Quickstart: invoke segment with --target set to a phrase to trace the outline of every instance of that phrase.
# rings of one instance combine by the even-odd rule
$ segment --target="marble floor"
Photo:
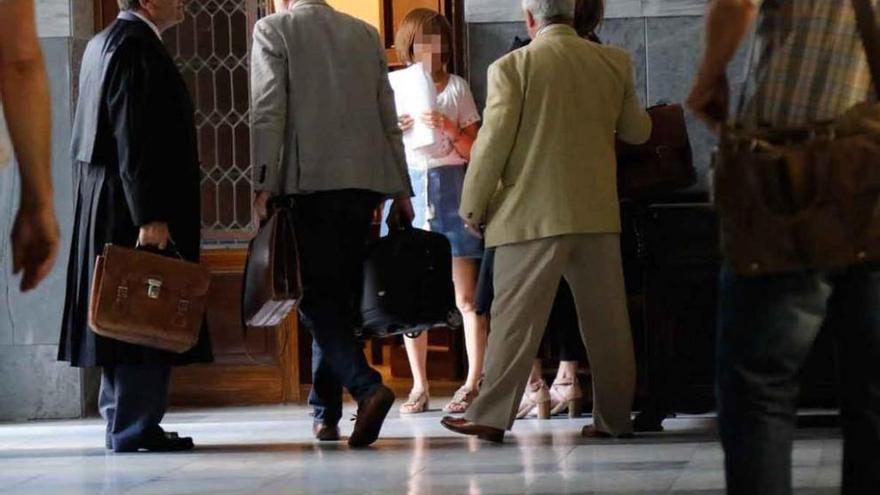
[[[502,447],[451,434],[439,426],[440,410],[402,419],[395,411],[384,428],[382,438],[371,450],[350,450],[343,442],[319,444],[311,440],[309,410],[300,406],[178,411],[167,415],[165,427],[194,437],[199,447],[192,454],[108,454],[103,448],[103,426],[99,420],[91,420],[0,425],[0,494],[6,495],[189,494],[249,494],[272,495],[319,493],[342,494],[551,494],[574,493],[654,494],[668,493],[702,495],[723,494],[722,452],[714,438],[712,417],[682,417],[666,421],[667,431],[630,440],[596,440],[579,438],[578,431],[589,419],[520,420]],[[811,429],[800,431],[794,454],[794,481],[799,495],[838,493],[841,446],[836,430]],[[345,421],[342,434],[350,432],[351,422]]]

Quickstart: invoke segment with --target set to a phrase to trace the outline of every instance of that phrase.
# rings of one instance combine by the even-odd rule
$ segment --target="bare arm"
[[[13,273],[23,272],[20,290],[27,291],[36,287],[51,270],[57,254],[59,243],[59,231],[54,213],[51,174],[51,120],[49,86],[42,55],[36,35],[33,0],[7,0],[0,3],[0,96],[22,181],[20,206],[12,230]]]
[[[469,161],[470,161],[472,148],[477,136],[479,127],[478,124],[475,123],[465,128],[460,130],[458,136],[453,138],[453,145],[460,156]]]
[[[760,0],[712,0],[706,15],[706,44],[695,84],[687,101],[687,105],[695,115],[711,127],[715,128],[727,118],[729,102],[729,93],[726,75],[726,70],[749,31],[757,16]]]
[[[0,99],[3,105],[11,138],[22,179],[22,208],[52,208],[52,190],[50,160],[51,124],[49,87],[42,54],[36,36],[33,0],[7,0],[0,3]]]

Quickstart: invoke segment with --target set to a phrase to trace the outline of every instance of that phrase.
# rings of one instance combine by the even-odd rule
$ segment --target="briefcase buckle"
[[[147,290],[147,296],[151,299],[159,299],[163,282],[158,279],[148,279],[147,282],[148,285]]]

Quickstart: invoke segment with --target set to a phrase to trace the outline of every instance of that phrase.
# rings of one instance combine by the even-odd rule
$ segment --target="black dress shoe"
[[[320,441],[337,441],[341,438],[338,425],[329,425],[318,422],[313,424],[313,432],[316,439]]]
[[[376,441],[378,437],[385,418],[394,402],[395,398],[393,392],[387,387],[382,385],[369,397],[359,403],[354,429],[348,441],[349,446],[354,447],[364,447],[368,446]]]
[[[113,448],[114,452],[123,453],[144,451],[151,452],[173,452],[188,451],[194,449],[194,444],[192,438],[188,437],[180,437],[175,434],[172,435],[163,433],[146,436],[139,441],[129,445]]]
[[[449,430],[461,434],[475,436],[481,439],[502,445],[505,431],[504,430],[488,426],[480,425],[471,422],[463,418],[459,418],[450,416],[446,416],[441,420],[441,424]]]
[[[105,446],[107,450],[113,450],[113,446],[112,439],[111,435],[109,433],[105,435]],[[160,429],[158,433],[164,435],[168,438],[172,438],[175,439],[179,438],[179,434],[176,432],[167,432]]]

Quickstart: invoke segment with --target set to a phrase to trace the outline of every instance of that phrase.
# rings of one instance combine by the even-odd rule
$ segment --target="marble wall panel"
[[[510,22],[521,21],[523,17],[520,0],[465,0],[465,18],[467,23],[504,22]]]
[[[9,421],[43,419],[63,419],[80,417],[82,413],[80,394],[80,374],[78,369],[72,368],[66,363],[56,362],[57,347],[52,345],[40,346],[0,346],[0,421]]]
[[[0,170],[0,262],[4,267],[10,263],[10,247],[7,240],[12,227],[13,217],[12,213],[17,205],[13,192],[17,186],[18,178],[13,166],[8,166]],[[4,270],[0,270],[0,346],[11,346],[14,341],[13,327],[9,320],[10,316],[9,311],[4,309],[9,307],[11,302],[12,283],[4,274]]]
[[[70,0],[36,0],[36,18],[37,22],[38,36],[42,38],[57,37],[69,37],[71,34],[71,15]]]
[[[615,18],[660,17],[691,15],[702,15],[704,11],[707,0],[606,0],[606,18]],[[510,22],[522,20],[521,0],[465,0],[465,14],[467,22],[474,23],[493,22]]]
[[[469,72],[470,84],[479,108],[482,109],[485,104],[487,71],[490,64],[508,52],[516,36],[523,38],[528,37],[524,24],[520,22],[510,22],[506,23],[484,23],[468,25]]]
[[[647,17],[658,17],[681,16],[702,15],[709,0],[642,0],[642,16]],[[607,0],[608,4],[616,3],[616,0]]]
[[[646,47],[646,24],[644,19],[606,19],[600,28],[598,35],[603,43],[623,48],[630,52],[635,70],[636,88],[640,100],[646,105],[650,104],[647,91],[647,69],[648,65]]]
[[[67,257],[72,228],[73,195],[72,170],[69,154],[71,119],[70,49],[68,38],[48,38],[41,41],[51,87],[53,125],[52,130],[52,165],[56,212],[61,230],[62,243],[59,256],[52,272],[36,291],[22,295],[14,288],[18,278],[12,277],[9,259],[1,259],[0,277],[13,289],[6,293],[7,304],[0,307],[0,327],[11,327],[14,345],[57,344],[65,292]],[[6,194],[11,196],[0,199],[1,204],[17,204],[17,193],[7,189]],[[4,209],[5,225],[11,225],[13,209]],[[9,251],[8,236],[3,236],[0,242],[3,246],[0,253]],[[18,178],[12,178],[12,183],[17,183]]]
[[[617,18],[640,17],[642,16],[642,8],[643,0],[605,0],[605,12],[606,18]]]
[[[647,18],[648,99],[652,103],[663,101],[680,103],[686,99],[694,79],[703,48],[704,19],[700,17]],[[695,190],[705,192],[708,186],[707,179],[712,150],[717,142],[715,136],[703,125],[688,114],[688,127],[694,152],[695,161],[701,180]],[[738,53],[728,72],[733,94],[732,102],[736,102],[745,79],[750,41],[747,41]]]

